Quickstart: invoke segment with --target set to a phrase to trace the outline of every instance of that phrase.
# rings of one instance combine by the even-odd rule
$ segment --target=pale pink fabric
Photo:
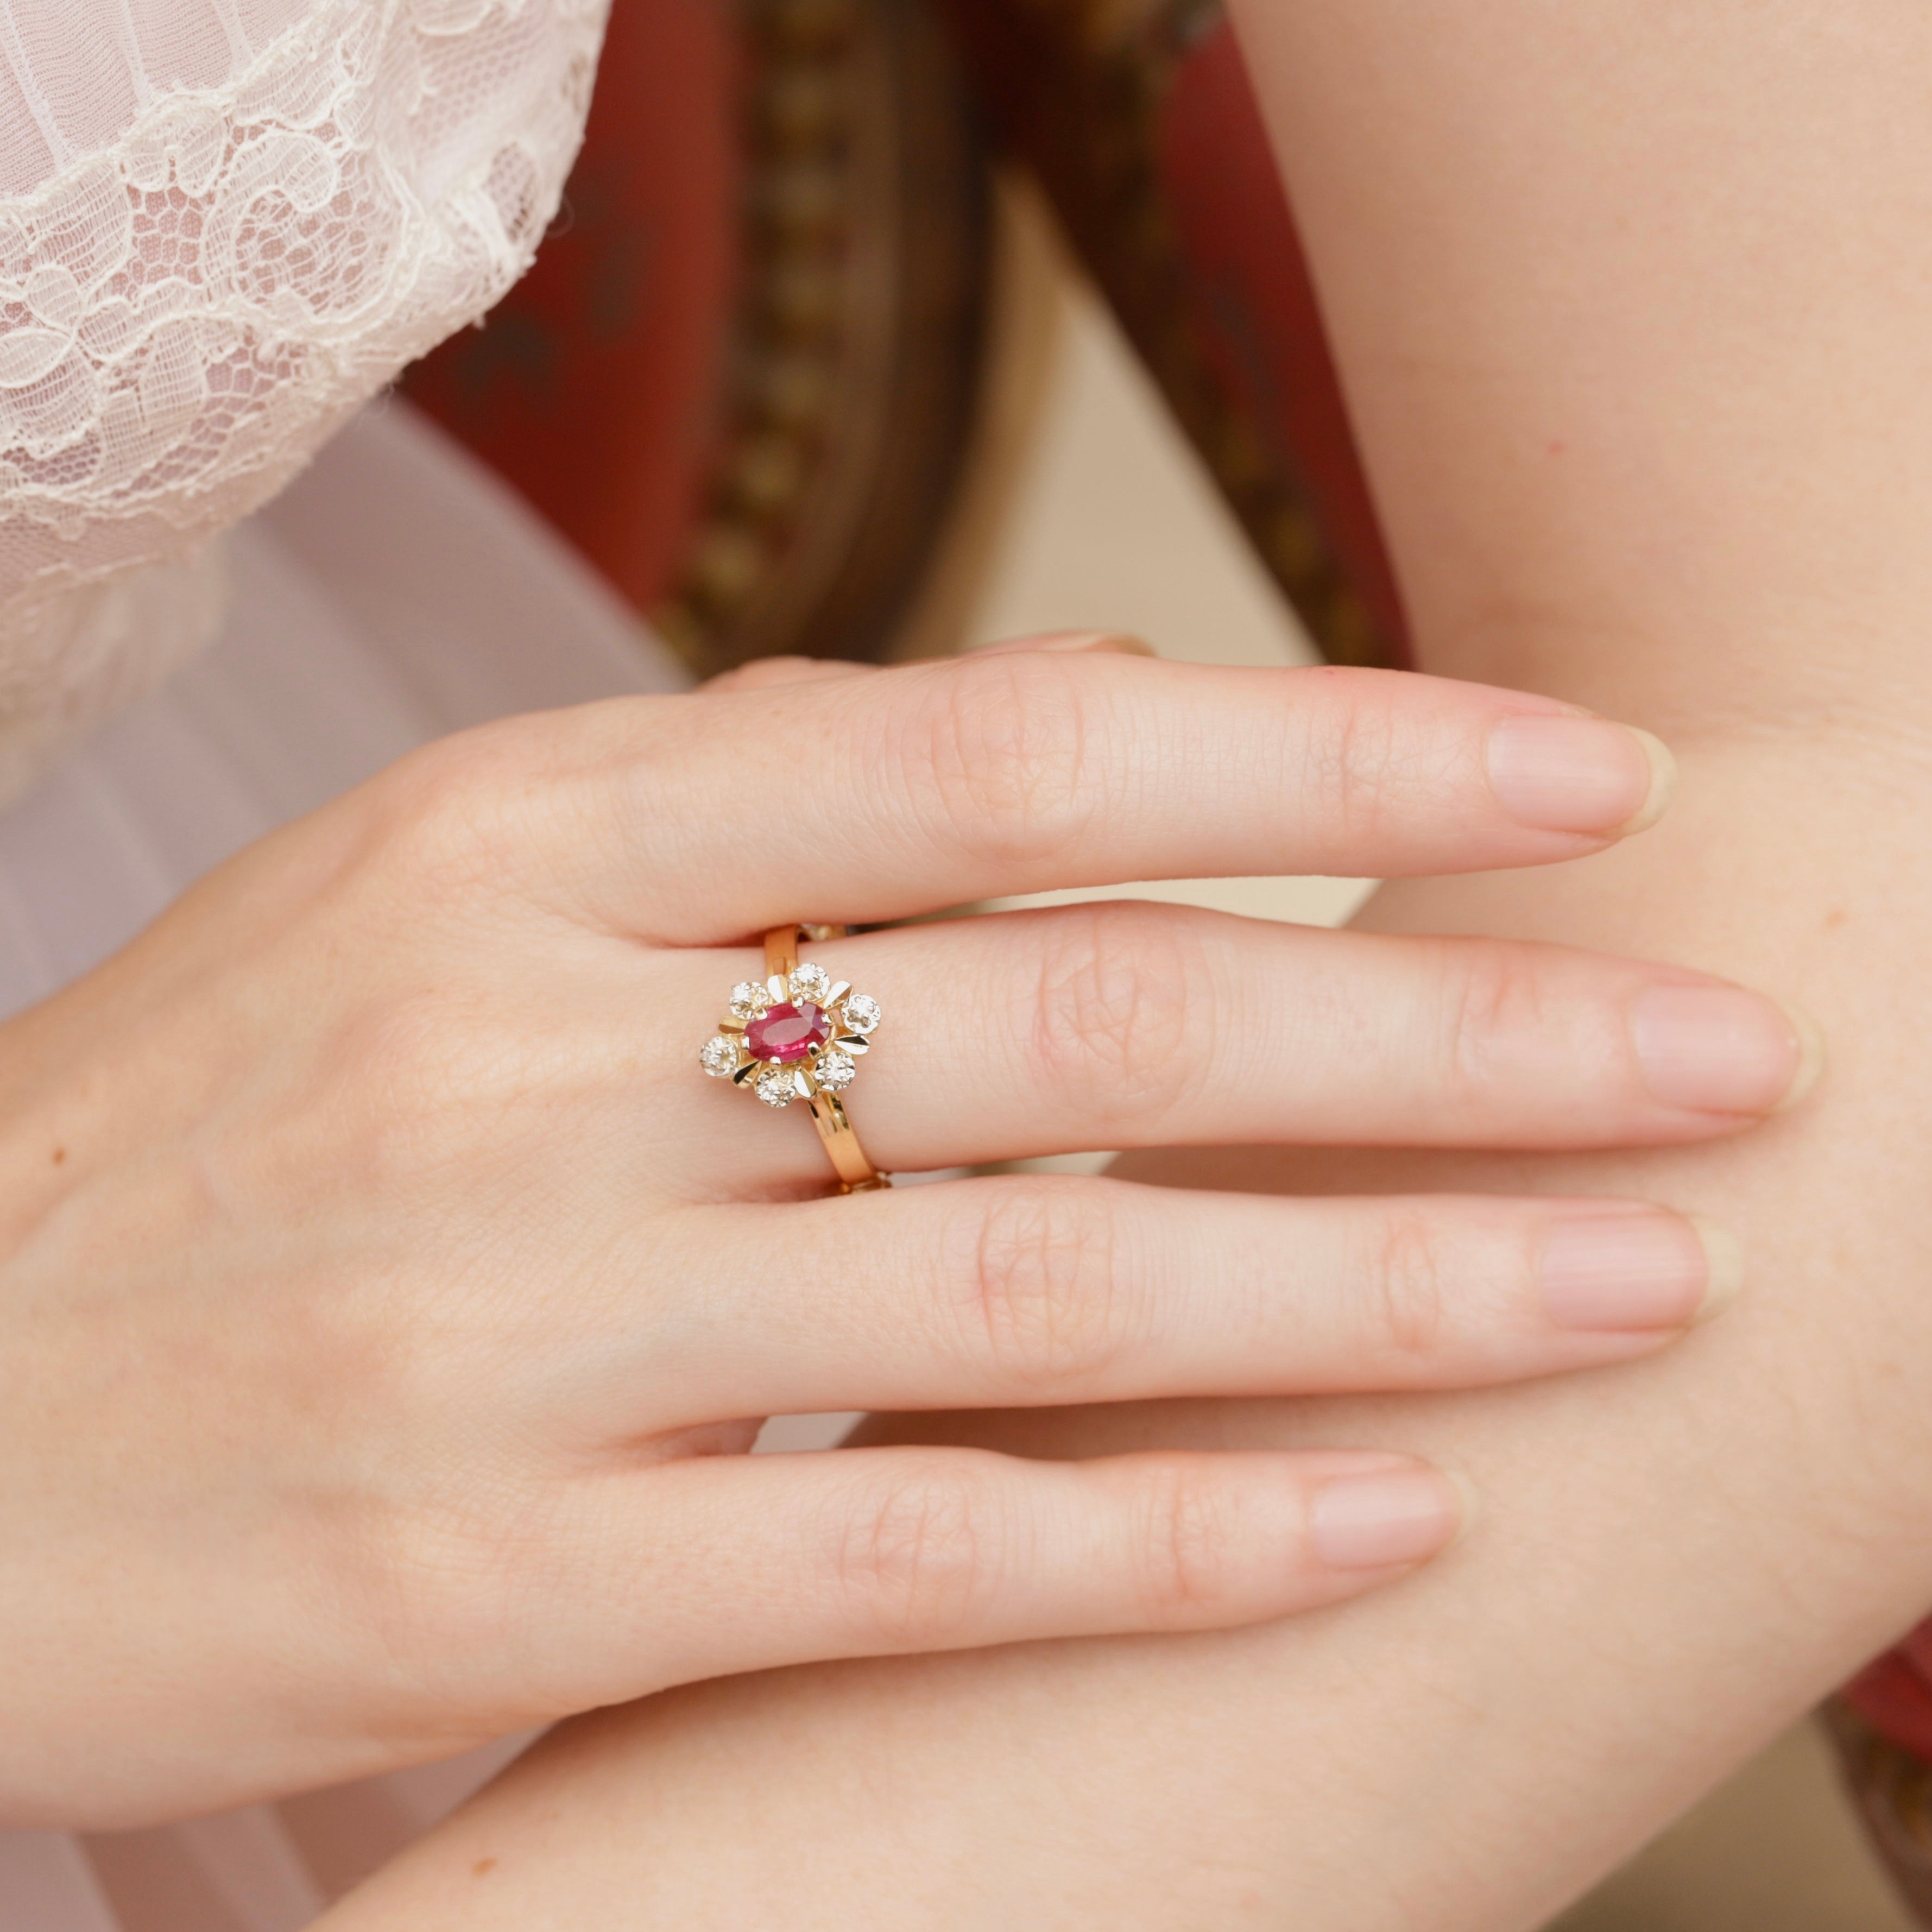
[[[582,134],[608,0],[0,0],[0,796],[13,797],[76,736],[153,686],[213,635],[221,615],[214,548],[221,532],[274,496],[355,410],[436,342],[488,311],[526,268],[555,213]]]
[[[431,736],[496,715],[632,691],[680,688],[684,674],[593,575],[488,475],[406,406],[392,400],[365,412],[286,494],[231,539],[235,598],[226,632],[212,652],[93,736],[0,818],[0,1010],[16,1010],[87,969],[154,916],[201,872],[281,821],[320,804]],[[460,1761],[156,1831],[88,1837],[0,1831],[0,1932],[290,1932],[465,1796],[516,1748],[513,1742]]]

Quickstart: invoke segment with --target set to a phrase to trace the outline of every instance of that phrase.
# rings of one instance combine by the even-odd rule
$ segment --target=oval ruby
[[[753,1058],[785,1064],[804,1059],[814,1048],[824,1044],[832,1034],[830,1016],[815,1004],[780,1003],[748,1024],[746,1029],[746,1046]]]

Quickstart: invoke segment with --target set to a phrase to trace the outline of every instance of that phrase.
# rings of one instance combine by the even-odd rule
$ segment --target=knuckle
[[[754,659],[729,668],[705,680],[699,688],[704,694],[715,694],[756,691],[839,674],[847,668],[795,652]]]
[[[471,898],[481,889],[498,889],[527,874],[552,789],[544,772],[539,721],[515,718],[454,734],[410,755],[387,774],[383,801],[388,831],[386,854],[401,872],[412,904],[430,907]]]
[[[1449,1292],[1440,1234],[1422,1208],[1391,1208],[1382,1216],[1363,1265],[1354,1271],[1367,1305],[1363,1310],[1365,1330],[1400,1359],[1424,1364],[1441,1353],[1449,1328]]]
[[[970,1635],[988,1602],[999,1564],[990,1488],[982,1479],[950,1459],[896,1474],[856,1504],[839,1544],[836,1564],[837,1586],[858,1628],[884,1648],[942,1648]]]
[[[368,1494],[338,1510],[324,1532],[337,1606],[358,1639],[404,1669],[418,1697],[435,1700],[452,1692],[479,1656],[502,1660],[519,1640],[519,1629],[555,1571],[553,1540],[541,1510],[500,1472],[475,1470],[472,1493]]]
[[[1230,1592],[1240,1539],[1226,1490],[1211,1477],[1206,1459],[1186,1458],[1162,1469],[1150,1487],[1142,1544],[1142,1592],[1150,1618],[1155,1623],[1186,1619],[1222,1601]]]
[[[1214,1058],[1216,1000],[1204,995],[1211,976],[1196,922],[1182,911],[1127,902],[1103,902],[1067,910],[1043,928],[1031,1030],[1034,1054],[1047,1092],[1063,1096],[1085,1118],[1100,1109],[1120,1118],[1158,1115],[1179,1107],[1205,1076]]]
[[[422,992],[394,994],[342,1025],[334,1042],[318,1124],[363,1185],[382,1193],[446,1177],[460,1186],[463,1173],[506,1173],[541,1142],[544,1125],[584,1094],[588,1075],[568,1029],[536,1027],[487,990],[451,986]]]
[[[406,1130],[426,1120],[453,1118],[492,1101],[500,1094],[511,1064],[518,1057],[489,1003],[452,988],[398,995],[371,1016],[356,1058],[368,1084],[371,1125],[391,1121]]]
[[[1328,700],[1310,734],[1303,769],[1312,822],[1330,824],[1340,838],[1348,842],[1372,840],[1442,793],[1460,748],[1446,740],[1440,744],[1420,728],[1382,680],[1346,673],[1327,676]]]
[[[916,806],[946,845],[990,863],[1022,866],[1046,858],[1076,838],[1106,802],[1090,752],[1090,700],[1072,668],[1064,662],[1014,655],[959,665],[932,683],[904,726],[902,762]]]
[[[970,1276],[971,1317],[999,1384],[1048,1388],[1067,1400],[1076,1400],[1139,1340],[1144,1323],[1120,1275],[1115,1215],[1102,1190],[1070,1178],[994,1185],[991,1190],[977,1228]]]
[[[1547,1031],[1550,1018],[1543,964],[1537,950],[1528,946],[1487,940],[1448,940],[1438,942],[1441,986],[1439,1059],[1444,1085],[1453,1099],[1473,1104],[1498,1094],[1525,1060],[1525,1045]]]

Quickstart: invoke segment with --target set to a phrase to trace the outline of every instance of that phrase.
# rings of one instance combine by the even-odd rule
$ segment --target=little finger
[[[1454,1541],[1466,1514],[1460,1486],[1426,1465],[1376,1452],[1161,1453],[1066,1463],[1032,1462],[975,1450],[895,1448],[688,1462],[589,1480],[556,1522],[566,1539],[548,1567],[559,1579],[554,1600],[531,1622],[531,1654],[499,1658],[523,1684],[547,1684],[558,1712],[630,1699],[680,1682],[832,1658],[960,1648],[1055,1636],[1222,1628],[1282,1616],[1344,1600],[1406,1575]]]

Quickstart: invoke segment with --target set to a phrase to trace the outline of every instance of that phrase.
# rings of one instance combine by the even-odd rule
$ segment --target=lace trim
[[[34,194],[0,200],[0,745],[24,732],[70,730],[154,677],[181,655],[178,636],[147,644],[124,612],[105,628],[55,604],[136,571],[176,585],[157,566],[187,555],[272,496],[356,406],[439,339],[484,312],[526,268],[553,214],[580,136],[608,0],[323,0],[222,86],[161,97],[109,151],[77,159]]]

